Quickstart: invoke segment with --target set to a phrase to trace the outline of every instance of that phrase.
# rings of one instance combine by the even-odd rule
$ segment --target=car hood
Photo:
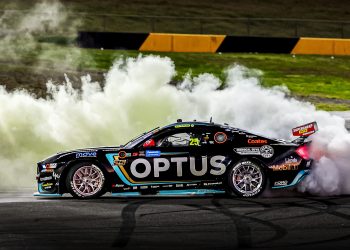
[[[122,147],[122,145],[116,147],[110,146],[111,147],[106,146],[102,147],[95,147],[78,149],[63,151],[55,154],[39,162],[41,164],[51,163],[55,162],[59,162],[64,161],[64,158],[73,154],[84,152],[96,152],[100,150],[104,150],[109,151],[109,150],[113,151],[117,151],[121,149]]]

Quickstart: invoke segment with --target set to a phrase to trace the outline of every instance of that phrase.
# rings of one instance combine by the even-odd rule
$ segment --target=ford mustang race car
[[[144,133],[124,145],[117,147],[104,147],[81,149],[58,153],[42,161],[37,164],[38,196],[60,196],[67,192],[78,198],[96,198],[109,191],[114,195],[153,195],[226,193],[242,197],[254,197],[260,195],[267,186],[274,188],[288,188],[296,185],[309,173],[312,161],[309,157],[308,148],[310,141],[305,142],[306,137],[318,130],[316,122],[310,123],[293,129],[293,135],[299,137],[292,141],[274,139],[254,134],[244,130],[232,127],[227,124],[222,125],[211,122],[183,122],[179,119],[176,123]]]

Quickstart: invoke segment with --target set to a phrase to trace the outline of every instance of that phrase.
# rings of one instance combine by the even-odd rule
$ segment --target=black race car
[[[222,125],[211,122],[183,122],[179,119],[178,122],[161,128],[156,128],[139,136],[122,146],[118,147],[104,147],[81,149],[59,153],[41,161],[37,165],[38,196],[59,196],[68,192],[75,197],[82,198],[96,198],[109,191],[114,195],[153,195],[227,193],[243,197],[254,197],[262,193],[268,184],[273,188],[288,188],[296,185],[309,173],[312,161],[309,157],[308,150],[309,142],[304,142],[305,138],[317,130],[316,121],[293,129],[293,135],[298,136],[293,142],[277,139],[273,139],[258,135],[230,126],[226,124]]]

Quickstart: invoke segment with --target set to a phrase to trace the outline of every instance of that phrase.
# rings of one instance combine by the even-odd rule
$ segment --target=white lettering
[[[175,162],[177,165],[177,175],[178,177],[182,177],[183,173],[182,175],[182,163],[187,162],[187,157],[177,157],[175,158],[171,158],[171,162]]]
[[[162,172],[163,172],[169,169],[170,165],[169,161],[167,159],[163,158],[154,158],[154,177],[159,177],[159,173]],[[160,164],[161,162],[163,166],[160,166]]]
[[[146,159],[137,159],[132,162],[130,166],[130,170],[132,175],[138,178],[145,178],[151,174],[153,166],[154,177],[159,178],[160,176],[160,172],[166,172],[170,169],[171,165],[176,165],[176,172],[177,177],[183,177],[183,168],[188,164],[184,164],[189,162],[190,173],[194,176],[203,176],[209,172],[212,175],[218,176],[224,174],[226,170],[227,166],[222,162],[225,160],[225,156],[218,155],[211,157],[209,162],[207,156],[202,156],[201,159],[197,159],[197,167],[196,164],[196,157],[178,157],[170,158],[170,162],[167,158],[153,158],[153,165]],[[137,168],[140,163],[145,167],[141,167]],[[212,167],[208,170],[208,164]]]
[[[148,176],[150,174],[151,170],[151,166],[149,162],[145,159],[136,159],[131,163],[130,170],[132,174],[132,175],[138,178],[144,178]],[[145,169],[143,173],[140,173],[136,170],[136,166],[139,164],[143,164],[145,167]]]
[[[226,171],[226,167],[222,162],[224,161],[225,157],[220,155],[216,155],[218,156],[213,156],[210,160],[210,165],[217,169],[211,169],[210,172],[213,175],[222,175]]]
[[[190,169],[191,173],[195,176],[203,176],[207,171],[207,157],[205,156],[203,157],[202,158],[202,169],[200,171],[196,170],[195,162],[195,158],[194,157],[190,157]]]

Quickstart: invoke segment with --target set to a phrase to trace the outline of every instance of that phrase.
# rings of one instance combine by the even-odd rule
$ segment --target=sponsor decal
[[[140,186],[140,189],[148,189],[148,186]]]
[[[283,186],[288,185],[288,181],[286,180],[282,181],[278,181],[274,182],[274,186]]]
[[[185,128],[194,127],[194,124],[181,124],[179,125],[175,125],[175,128]]]
[[[127,155],[125,151],[120,151],[118,154],[119,158],[121,159],[126,158]]]
[[[124,184],[114,184],[114,187],[119,187],[117,188],[122,187],[120,188],[124,187]]]
[[[60,178],[60,174],[55,173],[54,171],[53,174],[52,174],[55,180],[59,179]]]
[[[248,139],[248,144],[267,144],[267,140],[263,139]]]
[[[145,178],[149,176],[153,172],[153,177],[159,178],[161,172],[166,172],[170,169],[176,168],[177,177],[183,177],[183,163],[189,162],[189,169],[191,174],[195,176],[202,176],[209,172],[211,175],[218,176],[224,174],[227,166],[222,162],[225,160],[225,156],[220,155],[216,155],[209,159],[205,156],[206,157],[201,157],[201,168],[198,166],[196,166],[196,161],[195,157],[182,157],[162,158],[153,158],[153,167],[148,159],[141,158],[134,160],[130,165],[130,171],[133,176],[137,178]],[[211,168],[209,169],[208,164]],[[143,167],[138,167],[140,165]],[[173,166],[170,168],[171,164]]]
[[[290,158],[285,158],[285,162],[286,164],[291,163],[295,163],[299,161],[294,157],[292,156],[288,157]]]
[[[175,187],[183,187],[185,185],[181,184],[176,184]]]
[[[260,155],[265,158],[270,158],[273,156],[274,152],[274,151],[272,147],[268,145],[265,145],[261,147],[250,147],[234,148],[234,150],[237,154],[244,155]]]
[[[211,186],[222,185],[222,182],[211,182],[207,183],[203,183],[203,186]]]
[[[45,169],[47,168],[43,169],[40,171],[43,173],[50,173],[54,171],[54,169]]]
[[[256,147],[244,147],[240,148],[234,148],[234,151],[239,154],[242,155],[260,155],[260,148]]]
[[[151,139],[147,140],[145,143],[144,141],[143,147],[145,148],[150,147],[154,147],[155,146],[155,142],[154,139]]]
[[[46,176],[48,177],[44,177],[40,178],[40,181],[45,181],[52,180],[52,176]]]
[[[145,152],[144,151],[140,151],[139,154],[139,156],[145,156]]]
[[[113,156],[114,160],[114,165],[120,166],[124,166],[126,164],[126,160],[120,160],[118,155],[115,155]]]
[[[50,164],[42,165],[44,169],[55,169],[57,167],[57,163],[48,163]]]
[[[131,187],[124,187],[123,190],[126,191],[131,190]]]
[[[273,165],[268,168],[272,169],[274,171],[289,171],[298,170],[298,165],[284,164],[280,164],[282,165]]]
[[[219,144],[225,143],[227,139],[227,135],[223,132],[217,132],[214,136],[214,141]]]
[[[260,152],[262,157],[267,158],[271,158],[273,156],[274,152],[273,148],[272,147],[268,145],[263,145],[265,146],[260,147]]]
[[[246,137],[249,138],[256,138],[258,136],[254,135],[250,135],[246,134]]]
[[[314,133],[318,130],[317,124],[316,122],[312,122],[292,129],[293,136],[306,136],[310,135]]]
[[[196,183],[189,183],[185,185],[188,187],[193,187],[199,185]]]
[[[79,152],[81,153],[76,153],[76,158],[87,157],[96,157],[97,153],[95,152]]]
[[[157,150],[146,150],[146,157],[159,157],[161,155],[161,151]]]
[[[270,165],[272,166],[268,167],[274,171],[289,171],[298,170],[298,168],[301,162],[301,160],[297,160],[297,159],[291,156],[292,157],[286,158],[285,158],[284,162],[280,164],[274,165]]]
[[[163,188],[172,188],[174,186],[171,184],[167,185],[162,185]]]
[[[190,140],[189,145],[192,146],[200,146],[200,142],[198,138],[190,138]]]
[[[49,182],[47,183],[45,183],[41,186],[44,187],[49,187],[53,186],[53,183]]]
[[[161,186],[157,185],[151,185],[151,188],[159,188]]]
[[[134,157],[136,157],[140,154],[137,152],[133,152],[132,155]]]
[[[202,138],[206,141],[210,140],[209,139],[209,135],[206,135]]]

